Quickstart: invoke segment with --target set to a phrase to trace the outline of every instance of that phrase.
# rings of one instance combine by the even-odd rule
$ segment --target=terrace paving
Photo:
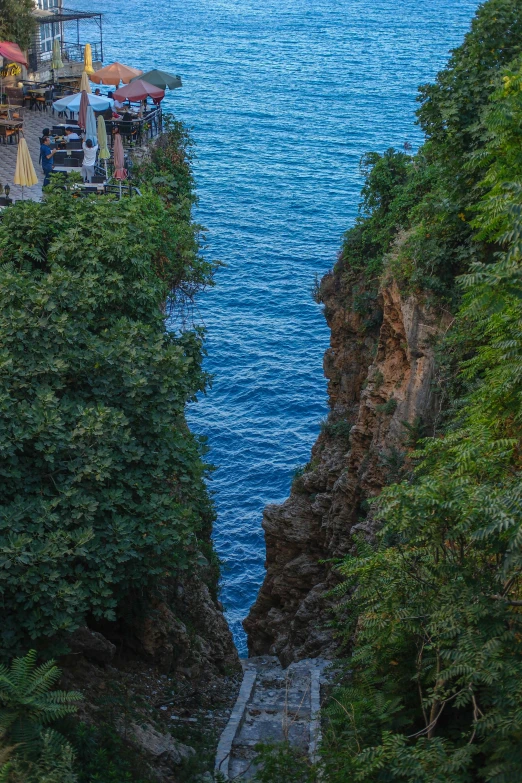
[[[42,188],[44,176],[41,166],[38,162],[40,145],[39,139],[43,129],[53,124],[53,117],[50,111],[39,111],[26,108],[23,111],[23,133],[28,145],[35,170],[38,177],[38,184],[30,188],[23,188],[23,199],[41,200]],[[17,200],[22,198],[22,188],[13,183],[18,147],[17,143],[0,143],[0,181],[3,186],[7,183],[11,187],[10,198]]]

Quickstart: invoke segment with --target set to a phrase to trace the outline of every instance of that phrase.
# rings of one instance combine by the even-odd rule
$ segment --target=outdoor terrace
[[[0,182],[4,188],[7,183],[10,188],[9,198],[15,200],[22,199],[41,200],[44,175],[39,161],[40,149],[40,138],[45,127],[51,130],[70,123],[69,111],[62,117],[48,109],[39,110],[35,105],[31,110],[29,103],[25,108],[17,109],[16,113],[21,115],[23,119],[13,121],[13,125],[21,123],[20,131],[26,139],[31,157],[38,179],[38,184],[24,189],[13,183],[18,149],[17,135],[0,141]],[[153,120],[149,117],[125,123],[121,121],[109,121],[105,123],[107,129],[108,145],[111,156],[107,163],[108,177],[103,177],[102,181],[111,184],[111,176],[113,168],[112,152],[113,148],[113,130],[118,127],[127,133],[122,132],[121,136],[127,157],[131,150],[138,151],[146,145],[154,135],[161,133],[161,110],[158,111]],[[67,152],[59,154],[55,170],[67,174],[73,171],[80,173],[82,152],[75,149],[68,160]],[[97,172],[97,185],[105,167],[99,160]],[[8,119],[0,119],[0,124],[4,122],[9,123]],[[127,158],[127,168],[132,169]]]

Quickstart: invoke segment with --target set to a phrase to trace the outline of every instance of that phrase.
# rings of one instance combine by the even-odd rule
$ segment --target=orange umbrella
[[[81,129],[85,129],[87,121],[87,109],[89,105],[89,101],[88,96],[86,90],[82,90],[81,95],[78,117],[78,123]]]
[[[115,62],[99,70],[90,77],[92,81],[98,84],[105,84],[117,86],[122,82],[126,84],[128,83],[134,78],[141,75],[142,71],[122,64],[118,62]]]

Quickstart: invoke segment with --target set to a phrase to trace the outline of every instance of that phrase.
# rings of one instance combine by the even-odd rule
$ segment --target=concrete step
[[[276,658],[270,655],[243,660],[244,677],[238,698],[228,724],[220,738],[216,758],[216,769],[223,773],[227,779],[250,780],[255,773],[256,745],[287,741],[293,746],[315,758],[320,726],[318,716],[320,700],[320,679],[327,662],[319,659],[309,659],[292,664],[284,671]]]

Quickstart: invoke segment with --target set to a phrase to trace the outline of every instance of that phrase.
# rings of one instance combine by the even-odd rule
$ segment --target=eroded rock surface
[[[333,272],[322,281],[321,292],[326,317],[331,330],[331,342],[324,359],[324,370],[327,377],[330,409],[328,421],[312,450],[312,457],[302,476],[295,480],[290,497],[281,505],[270,505],[265,509],[263,521],[266,543],[266,576],[257,599],[244,623],[251,655],[276,654],[284,665],[303,658],[328,655],[333,648],[332,634],[327,626],[331,601],[325,594],[338,582],[332,563],[320,563],[345,555],[353,546],[353,531],[359,529],[371,536],[375,526],[371,511],[371,501],[385,484],[399,477],[407,457],[409,441],[416,430],[429,431],[437,415],[437,400],[434,391],[434,341],[448,325],[449,317],[416,296],[403,297],[394,281],[383,287],[377,297],[365,296],[365,291]]]

